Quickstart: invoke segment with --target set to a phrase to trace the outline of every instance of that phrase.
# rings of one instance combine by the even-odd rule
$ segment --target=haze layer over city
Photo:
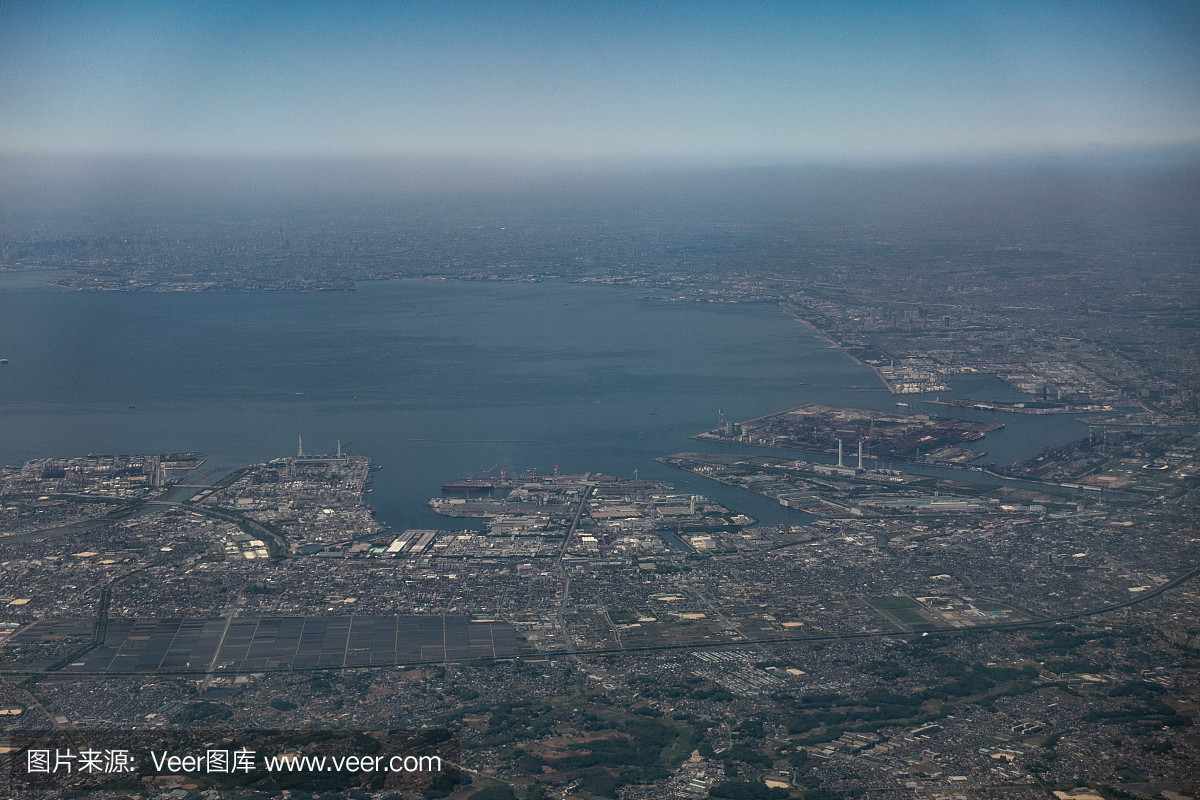
[[[1191,4],[860,3],[57,4],[3,3],[0,22],[0,796],[232,798],[797,798],[801,800],[1182,800],[1200,789],[1200,476],[1200,14]]]

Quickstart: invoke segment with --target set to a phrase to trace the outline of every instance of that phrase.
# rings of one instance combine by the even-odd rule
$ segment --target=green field
[[[930,621],[921,613],[919,604],[911,598],[903,596],[885,596],[887,597],[871,598],[867,601],[872,607],[896,619],[904,624],[925,624]]]

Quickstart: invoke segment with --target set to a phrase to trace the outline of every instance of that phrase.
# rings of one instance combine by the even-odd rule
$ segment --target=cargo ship
[[[497,483],[489,479],[464,479],[454,483],[442,484],[441,489],[443,493],[470,494],[481,494],[490,492],[497,487]]]
[[[463,494],[485,494],[497,489],[512,489],[513,483],[508,479],[507,470],[507,464],[501,468],[500,478],[474,478],[468,477],[453,483],[442,484],[441,488],[443,493]]]

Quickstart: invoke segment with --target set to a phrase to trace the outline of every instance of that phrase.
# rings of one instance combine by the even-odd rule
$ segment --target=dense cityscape
[[[286,3],[167,0],[96,3],[0,2],[0,800],[1200,800],[1200,5],[1195,2],[740,2],[733,0]]]
[[[646,233],[667,266],[655,272],[619,260],[604,270],[573,253],[613,254],[622,232],[560,230],[510,258],[477,230],[408,258],[373,238],[382,269],[356,249],[321,254],[317,230],[285,238],[261,225],[230,253],[305,251],[312,275],[282,266],[284,253],[237,259],[238,274],[207,256],[174,268],[157,256],[158,238],[7,239],[8,268],[75,291],[344,289],[363,279],[407,277],[530,281],[567,280],[636,286],[652,301],[776,304],[874,373],[899,401],[894,412],[811,405],[750,420],[721,419],[692,438],[722,444],[722,451],[661,453],[660,462],[811,514],[807,525],[766,525],[710,499],[651,480],[517,468],[482,477],[448,475],[429,507],[447,520],[443,528],[392,530],[369,506],[372,460],[349,452],[293,455],[200,479],[205,454],[47,455],[3,472],[0,663],[6,729],[237,728],[453,728],[462,740],[452,785],[425,789],[426,797],[788,797],[1073,798],[1184,797],[1195,791],[1197,684],[1198,461],[1196,367],[1194,242],[1170,238],[1176,249],[1084,270],[1063,238],[963,246],[892,283],[875,265],[903,261],[904,245],[887,245],[887,256],[843,260],[848,243],[786,248],[760,229],[773,258],[726,243],[704,257],[743,265],[672,270],[667,252],[705,251],[714,241],[683,229]],[[1007,464],[988,459],[988,434],[1045,414],[1084,419],[1088,436]],[[953,398],[945,381],[956,374],[997,374],[1023,399]],[[157,787],[175,797],[216,797],[215,790],[184,776]],[[481,270],[449,252],[469,239],[502,262]],[[1071,278],[1067,292],[1046,303],[1050,274]],[[1140,319],[1137,337],[1118,319]]]

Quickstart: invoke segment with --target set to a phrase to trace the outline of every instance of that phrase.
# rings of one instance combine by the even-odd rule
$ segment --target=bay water
[[[719,411],[737,421],[812,402],[895,411],[897,398],[884,391],[874,375],[773,305],[672,302],[645,298],[641,290],[552,281],[528,283],[403,280],[362,283],[354,292],[68,292],[47,286],[27,274],[0,274],[0,388],[0,464],[16,464],[33,457],[110,453],[203,452],[212,472],[295,453],[302,434],[306,453],[334,452],[339,439],[347,452],[369,455],[380,466],[369,501],[380,520],[395,528],[458,526],[428,510],[424,503],[446,483],[468,475],[527,470],[604,473],[664,480],[683,490],[705,494],[768,524],[805,521],[809,517],[754,495],[657,464],[655,457],[686,450],[732,449],[686,438],[717,425]],[[976,444],[1001,464],[1087,434],[1085,426],[1067,416],[996,415],[1009,426]],[[1013,392],[997,379],[973,378],[956,387],[956,395],[995,400]],[[936,413],[979,414],[968,410],[938,408]]]

